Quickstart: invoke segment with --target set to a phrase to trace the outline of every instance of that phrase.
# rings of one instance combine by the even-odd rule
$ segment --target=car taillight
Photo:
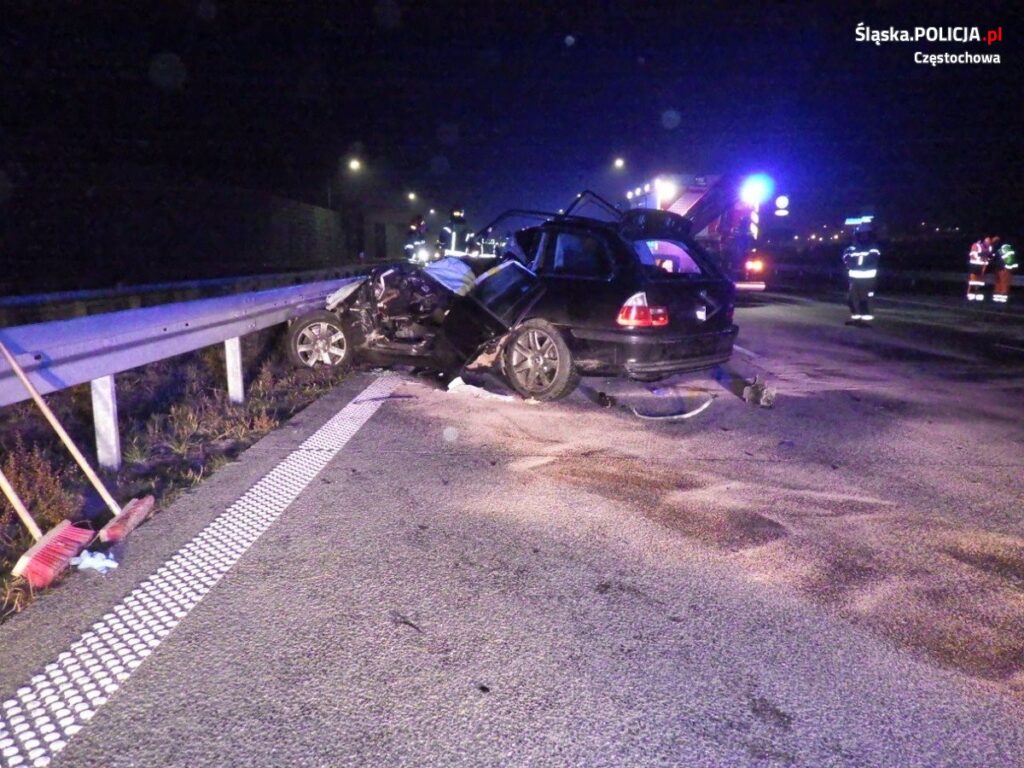
[[[764,262],[760,259],[752,259],[746,261],[745,267],[747,271],[752,272],[762,272],[764,268]]]
[[[664,307],[648,305],[645,292],[640,292],[629,298],[621,307],[617,319],[618,325],[626,327],[663,327],[668,325],[669,321],[668,309]]]

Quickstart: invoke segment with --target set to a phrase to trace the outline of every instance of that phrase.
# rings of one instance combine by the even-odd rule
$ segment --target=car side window
[[[542,240],[542,233],[536,229],[527,229],[508,236],[507,241],[509,245],[508,252],[525,265],[531,268],[535,266],[538,256],[538,248]]]
[[[606,279],[612,275],[612,262],[604,242],[592,235],[570,231],[550,232],[545,239],[544,257],[539,269],[540,273],[550,275],[579,277],[597,279]]]

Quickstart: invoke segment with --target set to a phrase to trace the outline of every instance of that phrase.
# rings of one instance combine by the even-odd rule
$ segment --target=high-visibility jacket
[[[465,255],[467,251],[469,230],[468,225],[465,221],[450,221],[448,225],[442,227],[441,233],[439,239],[439,244],[444,254],[457,256]]]
[[[992,256],[992,252],[991,245],[983,241],[982,239],[972,244],[969,254],[969,262],[972,267],[987,267]]]
[[[1018,265],[1014,248],[1011,244],[1006,243],[998,249],[997,257],[1001,263],[1003,268],[1010,270],[1016,270]]]
[[[406,258],[412,261],[417,261],[422,260],[422,254],[426,252],[427,248],[426,240],[420,233],[412,233],[403,247],[405,252]]]
[[[843,262],[851,279],[871,279],[877,276],[878,266],[880,259],[880,251],[875,245],[851,245],[843,252]]]

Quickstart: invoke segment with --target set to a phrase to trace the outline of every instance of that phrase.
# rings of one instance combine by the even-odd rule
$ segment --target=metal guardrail
[[[44,294],[0,296],[0,327],[53,321],[158,305],[235,294],[344,278],[361,274],[385,262],[368,261],[312,270],[260,274],[198,280],[118,286],[108,288],[70,291]]]
[[[106,468],[119,468],[121,461],[114,378],[117,373],[220,343],[225,343],[228,391],[232,401],[240,403],[244,399],[240,338],[249,333],[283,323],[310,309],[321,306],[327,295],[355,277],[259,291],[0,329],[0,337],[41,393],[52,392],[90,381],[99,463]],[[28,399],[28,394],[5,363],[0,362],[0,407]]]

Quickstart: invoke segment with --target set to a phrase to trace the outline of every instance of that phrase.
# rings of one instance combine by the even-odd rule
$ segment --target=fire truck
[[[736,202],[697,234],[697,242],[717,257],[740,291],[764,291],[769,267],[769,252],[763,244],[764,206],[773,194],[773,183],[769,177],[759,173],[731,184],[720,175],[663,174],[625,193],[629,207],[662,209],[693,218],[696,211],[710,203],[709,195],[726,193],[735,196]],[[781,196],[776,198],[774,216],[788,216],[788,198]]]

